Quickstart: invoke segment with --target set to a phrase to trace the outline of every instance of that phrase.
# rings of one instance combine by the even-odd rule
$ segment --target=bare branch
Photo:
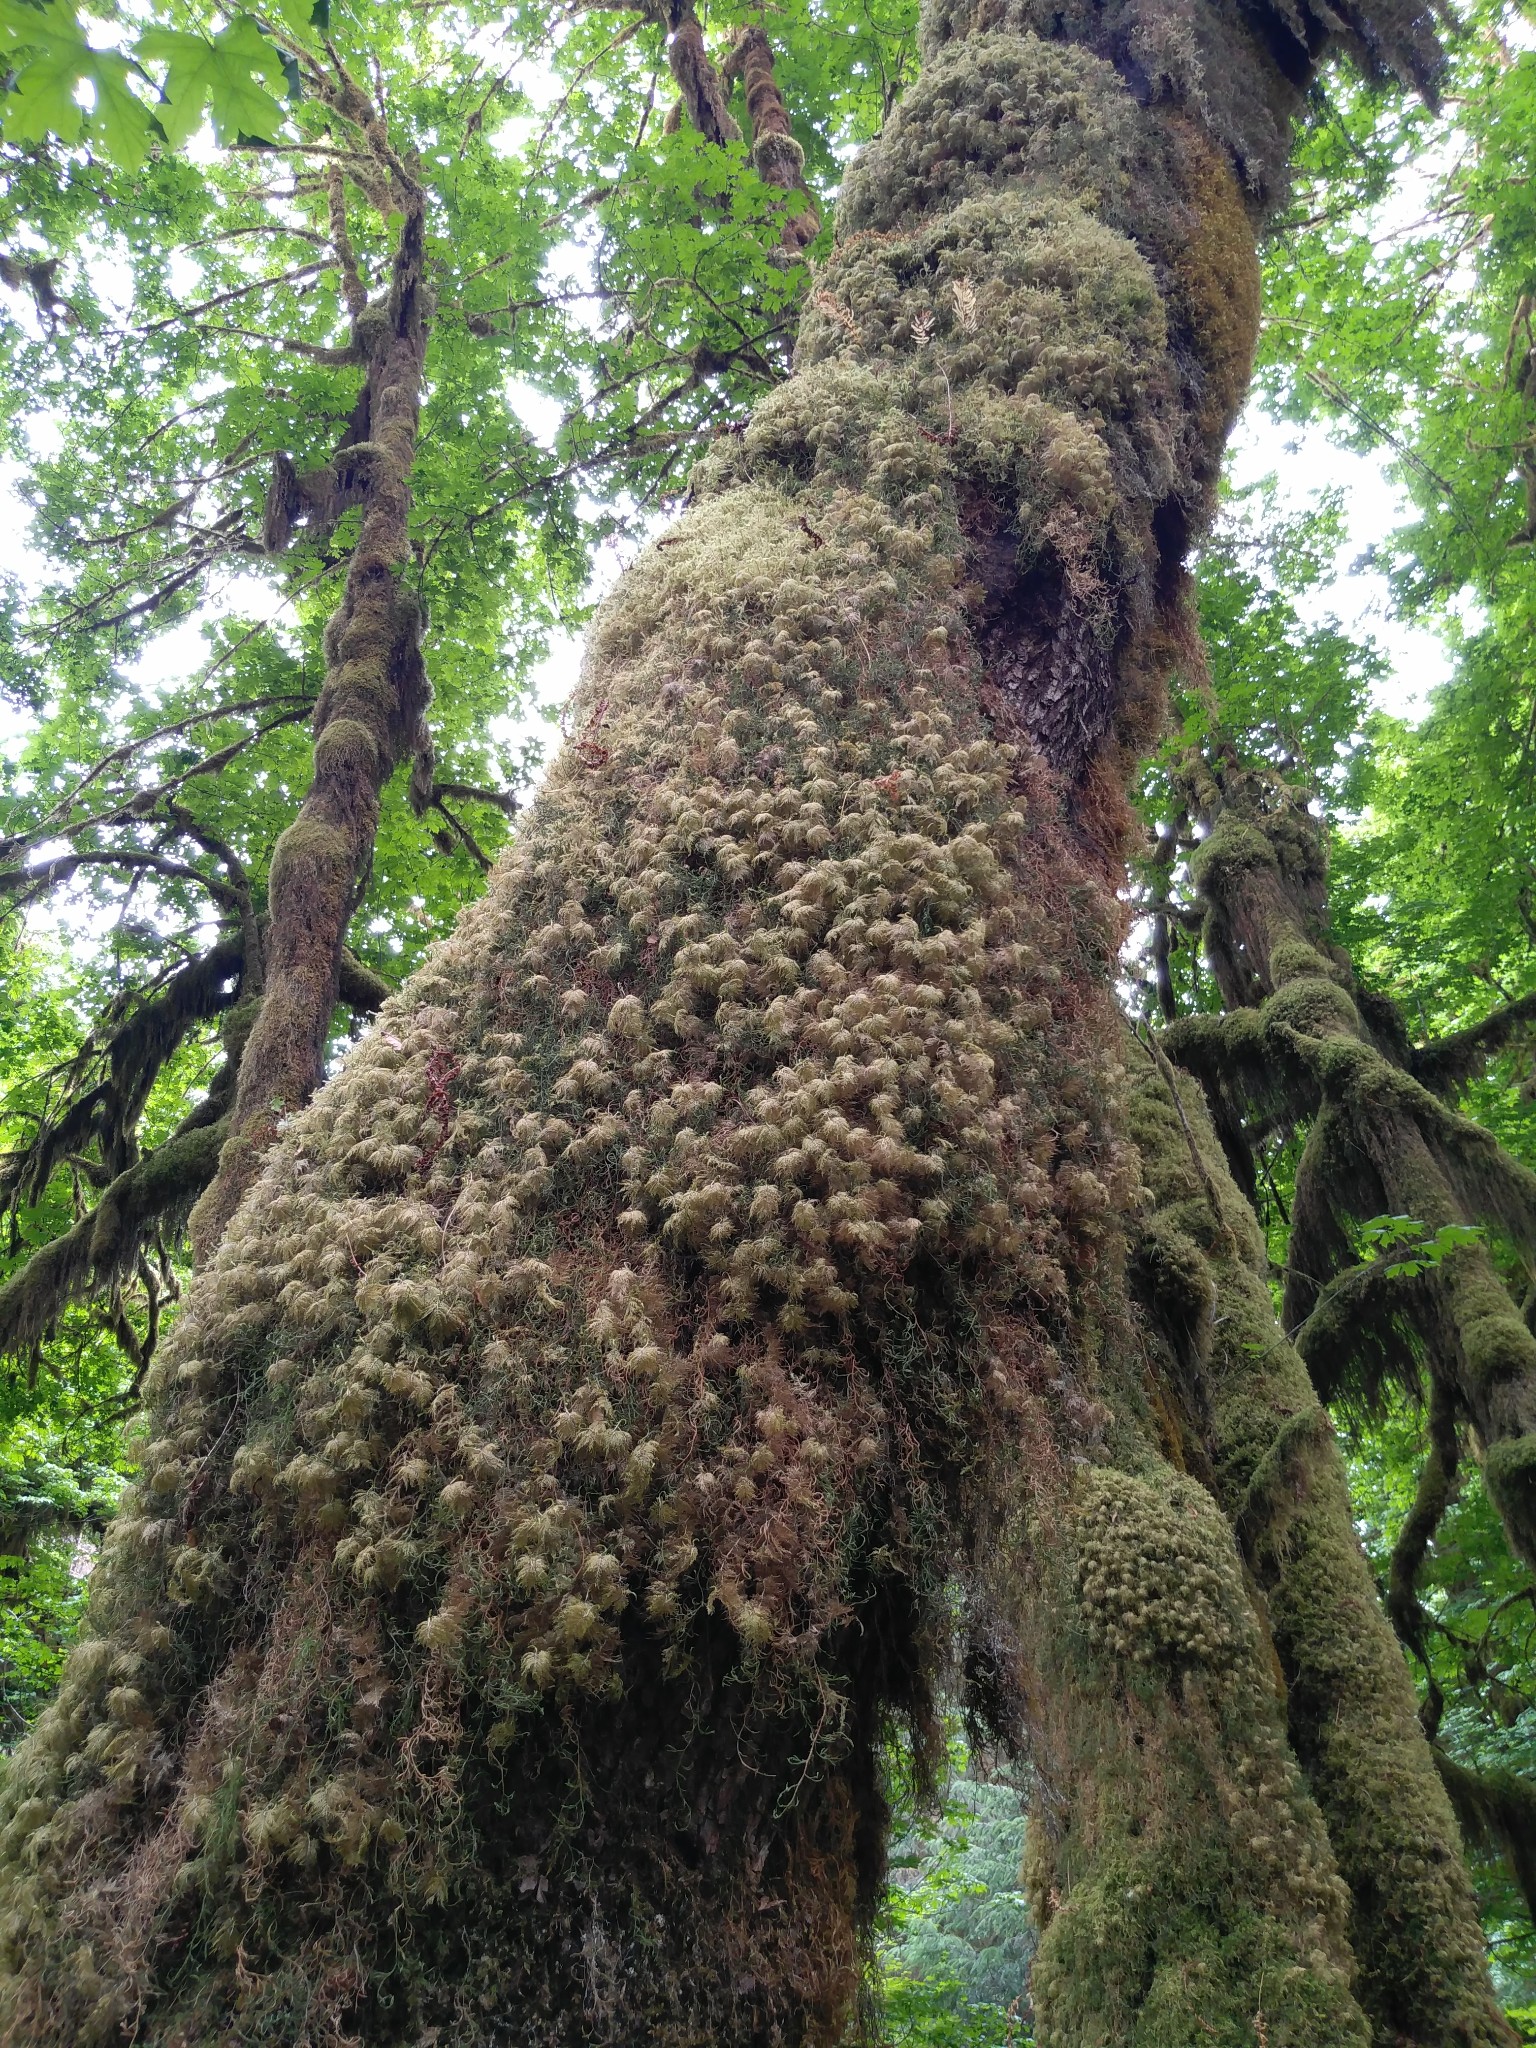
[[[57,835],[69,811],[88,788],[113,767],[125,765],[133,756],[167,739],[179,737],[201,725],[256,712],[281,703],[299,707],[285,716],[285,722],[305,715],[313,699],[298,693],[270,693],[203,710],[163,725],[103,756],[55,805],[39,825],[23,835],[0,839],[0,858],[5,858],[39,839]]]

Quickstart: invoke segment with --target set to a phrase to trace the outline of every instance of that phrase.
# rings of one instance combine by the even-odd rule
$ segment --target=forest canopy
[[[427,2040],[462,2014],[576,1965],[457,1958],[436,1920],[420,1971],[348,1945],[364,1886],[426,1922],[468,1899],[457,1857],[542,1905],[557,1854],[408,1820],[391,1771],[471,1806],[524,1771],[531,1812],[565,1766],[527,1730],[622,1698],[638,1744],[681,1671],[769,1791],[744,1828],[795,1916],[826,1911],[826,1945],[758,1931],[721,2040],[774,2040],[776,1969],[827,2040],[1183,2043],[1180,2025],[1255,2040],[1536,2041],[1536,39],[1525,9],[1477,2],[1448,21],[1310,13],[1266,98],[1191,84],[1241,11],[1215,0],[1164,35],[1156,8],[917,7],[917,0],[605,0],[565,8],[283,0],[268,9],[0,0],[0,423],[12,544],[0,566],[0,1705],[11,1766],[0,1846],[5,2041],[306,2039]],[[1058,1815],[1140,1712],[1175,1772],[1192,1668],[1209,1666],[1212,1726],[1277,1729],[1253,1754],[1310,1988],[1265,2031],[1263,1941],[1223,1936],[1234,2005],[1078,2007],[1064,1904],[1093,1861]],[[221,1701],[241,1598],[281,1629],[309,1544],[347,1584],[353,1751],[331,1757],[321,1655],[313,1740],[264,1751]],[[101,1785],[101,1811],[172,1801],[185,1859],[129,1963],[68,1916],[85,1823],[54,1820]],[[1351,1743],[1422,1745],[1429,1828],[1466,1848],[1467,1902],[1391,1848],[1410,1910],[1363,1904],[1387,1817],[1328,1744],[1336,1682]],[[1324,444],[1366,455],[1396,486],[1402,517],[1351,564],[1343,495],[1307,474]],[[1053,1578],[1039,1527],[1151,1527],[1154,1456],[1182,1520],[1121,1567],[1092,1547]],[[1221,443],[1246,386],[1244,238],[1260,233],[1251,412],[1275,475],[1219,482]],[[1351,572],[1369,568],[1444,669],[1425,692],[1351,606]],[[594,1906],[580,1948],[591,2040],[635,1994]],[[224,1824],[197,1731],[217,1709],[247,1777]],[[315,1160],[341,1203],[266,1280]],[[163,1988],[155,1943],[186,1914],[210,1989]],[[963,990],[1008,981],[1009,1025],[1047,1048],[1025,1072]],[[935,1109],[915,1077],[923,1006],[947,1020]],[[500,891],[522,890],[517,961],[490,990]],[[1029,1305],[970,1391],[964,1336]],[[1055,1510],[995,1478],[1019,1456],[1062,1486]],[[1013,925],[994,914],[1009,861],[1043,880]],[[1420,1923],[1439,1989],[1390,1987]],[[691,2042],[687,1987],[633,2037]],[[122,1573],[81,1620],[114,1511]],[[233,1591],[245,1513],[251,1552],[284,1590]],[[1138,144],[1094,65],[1160,121]],[[1381,1640],[1338,1678],[1366,1604]],[[1233,1619],[1229,1550],[1263,1617]],[[284,1920],[277,1870],[321,1902]],[[87,1990],[50,2004],[78,1940]],[[1309,1568],[1352,1623],[1314,1619]],[[580,691],[569,649],[596,619]],[[260,1324],[269,1294],[304,1338]]]

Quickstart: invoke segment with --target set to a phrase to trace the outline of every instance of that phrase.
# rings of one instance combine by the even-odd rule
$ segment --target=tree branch
[[[165,878],[195,882],[225,908],[239,916],[242,906],[239,890],[190,865],[147,852],[128,850],[80,852],[58,857],[34,867],[0,872],[0,895],[13,894],[28,900],[69,880],[83,866],[116,866],[133,870],[153,872]]]
[[[1425,1642],[1430,1619],[1417,1594],[1417,1580],[1433,1538],[1454,1495],[1459,1458],[1456,1406],[1448,1388],[1438,1375],[1434,1378],[1427,1418],[1428,1448],[1412,1504],[1391,1553],[1385,1608],[1400,1639],[1419,1662],[1425,1674],[1426,1694],[1419,1716],[1431,1741],[1437,1736],[1444,1710],[1444,1696],[1433,1669]]]
[[[205,312],[259,292],[320,274],[339,265],[336,257],[325,257],[283,273],[252,281],[219,294],[203,302],[178,309],[170,315],[149,324],[138,331],[145,336],[161,332],[182,322],[194,319]]]
[[[0,1289],[0,1355],[31,1357],[34,1371],[37,1351],[63,1309],[129,1268],[148,1227],[167,1218],[184,1216],[213,1177],[225,1133],[224,1120],[206,1124],[188,1125],[108,1186],[98,1206],[68,1232],[33,1251],[25,1266]]]
[[[344,948],[341,954],[339,996],[342,1003],[359,1015],[375,1015],[393,991],[390,983],[360,960],[349,948]]]
[[[1409,1069],[1420,1083],[1441,1094],[1475,1075],[1485,1060],[1502,1049],[1522,1026],[1536,1021],[1536,990],[1501,1006],[1477,1024],[1446,1035],[1421,1048],[1414,1048]]]
[[[1527,1910],[1536,1922],[1536,1786],[1508,1771],[1477,1771],[1454,1761],[1436,1744],[1431,1752],[1465,1838],[1485,1851],[1501,1855],[1524,1898]]]

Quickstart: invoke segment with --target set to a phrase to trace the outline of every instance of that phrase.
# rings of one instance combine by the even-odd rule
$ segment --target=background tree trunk
[[[1502,2041],[1448,1811],[1361,1577],[1336,1465],[1319,1439],[1300,1481],[1265,1476],[1315,1412],[1290,1382],[1194,1341],[1180,1359],[1127,1295],[1124,1238],[1144,1205],[1110,982],[1125,772],[1161,714],[1161,671],[1187,637],[1181,556],[1208,503],[1258,317],[1253,239],[1323,27],[1310,17],[1052,15],[957,9],[930,20],[924,74],[850,179],[790,381],[694,472],[695,507],[624,582],[592,636],[579,728],[489,895],[398,998],[340,1078],[280,1136],[153,1375],[154,1435],[102,1566],[91,1634],[8,1781],[1,1843],[8,2040],[292,2040],[748,2043],[837,2042],[847,2026],[884,1851],[877,1744],[895,1721],[929,1754],[959,1581],[970,1709],[991,1734],[1029,1748],[1040,1786],[1029,1879],[1044,1929],[1034,1985],[1040,2043]],[[1172,1091],[1146,1177],[1195,1323],[1219,1289],[1270,1335],[1210,1147]],[[1411,1796],[1426,1880],[1383,1824],[1381,1866],[1345,1831],[1388,1787]],[[1405,1925],[1423,1956],[1413,1993],[1382,1981]],[[1372,42],[1411,66],[1412,43],[1379,21]],[[1346,1625],[1363,1636],[1354,1666],[1331,1660]],[[1168,1163],[1171,1113],[1190,1165]]]
[[[422,607],[402,577],[410,562],[410,477],[415,458],[428,326],[424,278],[425,194],[412,184],[401,192],[404,209],[387,297],[374,308],[358,286],[352,313],[358,351],[368,373],[354,433],[337,454],[331,486],[336,500],[361,499],[362,519],[341,605],[325,629],[326,681],[315,710],[314,781],[274,851],[268,887],[269,926],[258,975],[246,980],[262,1000],[244,1050],[218,1171],[190,1218],[194,1248],[205,1260],[252,1181],[279,1122],[306,1103],[323,1076],[325,1051],[340,990],[345,940],[371,866],[381,790],[404,760],[424,761],[430,788],[431,743],[424,720],[431,693],[422,657]],[[290,466],[277,477],[284,522],[290,493]],[[350,262],[342,214],[337,234]]]
[[[1428,1239],[1446,1228],[1504,1232],[1528,1258],[1536,1255],[1536,1176],[1447,1099],[1509,1020],[1499,1018],[1461,1044],[1413,1048],[1394,1004],[1359,987],[1349,957],[1325,935],[1326,867],[1322,830],[1296,793],[1230,766],[1212,774],[1192,763],[1197,809],[1211,827],[1191,866],[1206,916],[1204,941],[1232,1010],[1225,1017],[1181,1020],[1167,1035],[1172,1052],[1202,1078],[1219,1102],[1272,1104],[1313,1122],[1297,1173],[1285,1315],[1325,1399],[1350,1386],[1372,1393],[1384,1373],[1413,1377],[1409,1345],[1422,1348],[1433,1379],[1485,1445],[1484,1477],[1515,1554],[1536,1564],[1536,1339],[1492,1264],[1486,1240],[1458,1243],[1433,1261],[1419,1285],[1417,1327],[1411,1339],[1401,1325],[1411,1298],[1389,1278],[1390,1259],[1357,1264],[1348,1227],[1384,1213],[1413,1220]]]

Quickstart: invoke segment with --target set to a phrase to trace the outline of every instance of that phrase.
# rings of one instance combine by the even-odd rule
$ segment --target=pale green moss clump
[[[1079,1578],[1085,1621],[1092,1643],[1120,1657],[1151,1666],[1166,1660],[1176,1666],[1200,1664],[1217,1670],[1232,1663],[1253,1637],[1253,1618],[1233,1569],[1231,1534],[1201,1486],[1173,1477],[1161,1489],[1127,1473],[1088,1472],[1075,1500]]]

